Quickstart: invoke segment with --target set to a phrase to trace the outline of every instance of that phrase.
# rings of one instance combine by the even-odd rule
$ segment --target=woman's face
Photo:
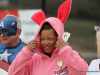
[[[51,55],[53,51],[54,51],[56,47],[55,46],[57,40],[57,36],[54,31],[53,29],[48,29],[50,30],[42,30],[41,35],[40,39],[41,37],[41,45],[43,49],[45,52],[46,53],[49,55]]]

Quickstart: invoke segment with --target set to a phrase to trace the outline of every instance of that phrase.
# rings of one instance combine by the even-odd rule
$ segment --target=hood
[[[45,22],[46,24],[46,22],[50,23],[50,24],[54,29],[57,33],[59,38],[60,37],[63,35],[64,31],[64,26],[62,22],[60,22],[62,21],[57,18],[51,17],[49,18],[47,18],[47,19],[43,21],[38,30],[36,34],[34,39],[38,41],[38,47],[35,49],[37,53],[38,51],[44,53],[42,49],[41,51],[40,38],[40,34],[39,34],[41,29]]]
[[[43,11],[35,12],[37,13],[33,14],[33,16],[31,18],[33,21],[39,25],[40,25],[40,26],[36,34],[34,39],[38,41],[38,47],[34,50],[36,50],[36,52],[44,54],[44,52],[41,47],[40,42],[40,34],[39,34],[41,29],[46,22],[50,23],[50,24],[54,29],[58,35],[58,37],[62,37],[62,36],[64,32],[64,25],[63,24],[68,17],[71,7],[71,0],[68,0],[66,1],[60,6],[58,10],[58,14],[57,18],[55,17],[50,17],[46,19],[45,14]]]

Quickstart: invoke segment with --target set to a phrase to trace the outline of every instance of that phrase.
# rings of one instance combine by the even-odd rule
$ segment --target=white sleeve
[[[92,62],[90,64],[87,72],[86,75],[100,75],[99,68],[100,59],[95,59],[97,60],[92,60]]]

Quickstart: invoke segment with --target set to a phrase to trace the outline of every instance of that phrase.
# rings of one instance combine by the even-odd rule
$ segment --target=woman
[[[36,13],[32,16],[32,20],[36,22],[36,23],[40,25],[40,26],[36,35],[34,39],[28,43],[27,47],[24,47],[10,66],[8,75],[86,75],[86,73],[84,72],[78,72],[81,71],[87,71],[88,67],[87,63],[82,59],[78,53],[78,52],[72,50],[68,43],[64,42],[62,38],[60,37],[63,35],[64,31],[64,26],[63,24],[66,19],[68,16],[70,9],[71,4],[71,0],[67,0],[61,5],[58,11],[58,16],[57,18],[53,17],[47,18],[46,20],[44,12],[41,11]],[[37,53],[34,53],[34,51],[33,53],[34,48]]]
[[[86,75],[100,75],[100,28],[98,26],[94,26],[95,30],[96,30],[96,34],[97,44],[97,55],[98,59],[91,60],[93,61],[90,63],[90,64]]]

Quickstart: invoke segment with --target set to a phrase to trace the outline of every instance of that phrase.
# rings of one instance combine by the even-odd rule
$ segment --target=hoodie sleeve
[[[72,50],[70,46],[66,46],[62,48],[59,52],[59,54],[61,58],[66,64],[66,65],[71,68],[70,71],[74,71],[70,73],[74,73],[71,75],[86,75],[86,71],[88,70],[88,65],[82,58],[79,54],[78,52]]]
[[[28,73],[30,73],[29,69],[31,68],[30,65],[32,65],[32,56],[35,54],[31,52],[26,48],[28,47],[24,47],[17,55],[16,57],[10,66],[8,71],[8,75],[31,75]]]

